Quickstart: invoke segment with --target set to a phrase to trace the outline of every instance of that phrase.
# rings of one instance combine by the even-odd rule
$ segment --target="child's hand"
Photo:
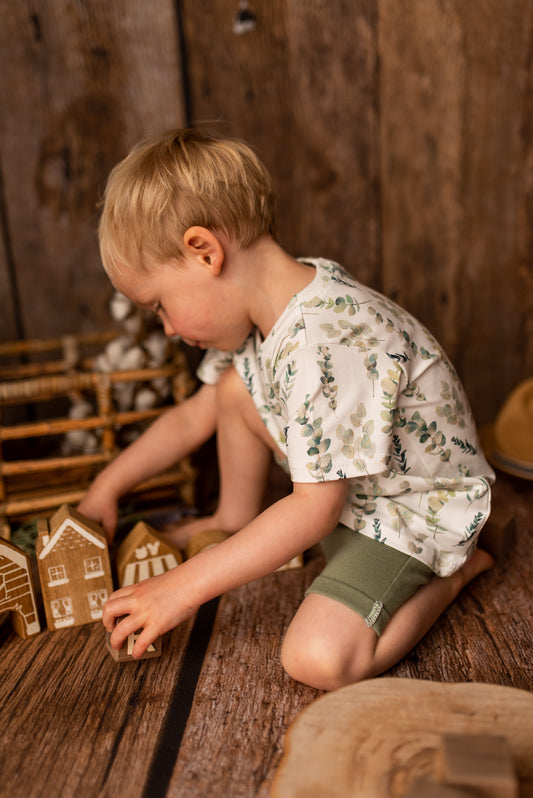
[[[143,629],[135,643],[132,654],[136,658],[142,657],[149,645],[161,635],[183,622],[194,613],[198,607],[187,605],[183,599],[184,591],[179,589],[179,577],[178,572],[180,565],[170,571],[116,591],[108,598],[103,611],[103,622],[105,627],[111,634],[110,643],[115,648],[119,650],[129,635]]]
[[[96,487],[94,482],[93,485],[77,507],[78,511],[92,520],[100,524],[103,528],[109,543],[113,540],[118,519],[118,501]]]

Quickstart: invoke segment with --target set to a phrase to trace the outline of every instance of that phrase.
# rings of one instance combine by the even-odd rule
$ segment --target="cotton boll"
[[[171,391],[170,386],[170,382],[168,378],[164,377],[159,377],[161,378],[156,378],[151,381],[150,384],[157,393],[160,400],[163,400],[169,397]]]
[[[142,349],[138,346],[134,346],[123,353],[120,365],[120,370],[133,370],[141,368],[145,365],[146,360],[146,356]]]
[[[134,409],[138,411],[142,411],[150,409],[156,406],[158,402],[158,396],[154,389],[149,386],[143,386],[137,392],[134,399]]]
[[[125,331],[130,335],[132,339],[137,339],[140,335],[142,329],[143,323],[143,319],[140,314],[135,314],[130,317],[124,320],[122,325]]]
[[[89,417],[94,412],[92,404],[84,398],[73,399],[71,406],[69,410],[69,418],[74,419],[83,419]]]
[[[119,370],[123,368],[122,363],[125,353],[131,346],[131,341],[125,336],[121,336],[115,339],[114,339],[107,344],[105,352],[107,359],[111,366],[111,370]]]
[[[159,331],[154,331],[144,340],[143,345],[149,356],[149,365],[152,367],[158,367],[164,363],[168,356],[168,340],[164,333]]]
[[[133,310],[133,304],[126,296],[119,292],[115,292],[110,302],[110,312],[111,316],[115,321],[120,322],[125,320]]]
[[[114,387],[113,396],[118,409],[121,412],[125,412],[131,410],[133,405],[133,400],[135,389],[135,384],[131,383],[117,383]]]
[[[99,372],[104,373],[112,372],[113,368],[106,353],[101,353],[95,358],[94,363],[94,369]]]

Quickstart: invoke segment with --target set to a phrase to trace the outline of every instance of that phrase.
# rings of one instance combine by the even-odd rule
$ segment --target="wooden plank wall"
[[[339,259],[359,278],[395,298],[427,324],[457,364],[480,423],[491,419],[513,385],[533,372],[533,171],[532,84],[533,7],[528,0],[337,0],[249,0],[258,20],[256,30],[238,36],[231,25],[239,0],[41,0],[0,0],[0,192],[2,239],[0,243],[0,339],[47,336],[100,328],[107,323],[108,282],[99,265],[95,237],[95,204],[109,168],[143,135],[188,123],[248,139],[270,167],[278,190],[280,240],[294,255],[320,255]]]

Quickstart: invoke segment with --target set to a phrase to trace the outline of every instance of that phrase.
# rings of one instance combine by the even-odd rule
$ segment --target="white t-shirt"
[[[461,566],[471,554],[490,507],[490,484],[495,477],[480,448],[473,419],[462,385],[440,346],[425,328],[404,310],[377,292],[363,286],[337,264],[323,259],[304,259],[317,270],[312,282],[293,297],[264,342],[257,328],[240,349],[230,353],[208,350],[197,372],[202,381],[213,385],[230,362],[235,366],[288,467],[293,483],[347,479],[349,488],[341,522],[352,529],[417,558],[441,575],[448,575]]]

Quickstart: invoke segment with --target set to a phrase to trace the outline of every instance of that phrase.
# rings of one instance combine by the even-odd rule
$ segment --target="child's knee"
[[[302,640],[295,640],[288,634],[283,643],[281,653],[281,662],[286,672],[294,679],[321,690],[330,691],[362,680],[369,677],[372,672],[372,652],[346,646],[342,644],[338,646],[331,645],[331,640],[322,638],[318,635],[312,634]]]

